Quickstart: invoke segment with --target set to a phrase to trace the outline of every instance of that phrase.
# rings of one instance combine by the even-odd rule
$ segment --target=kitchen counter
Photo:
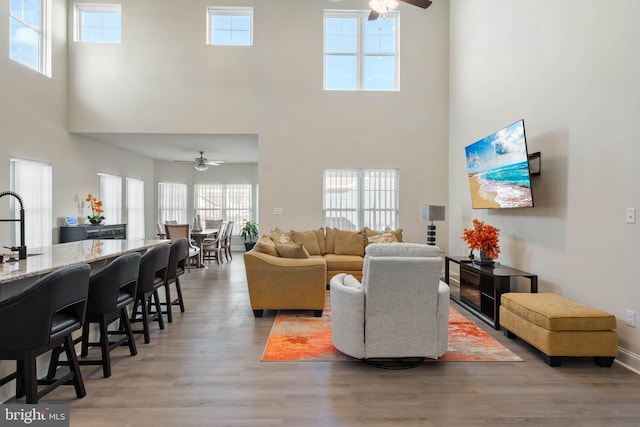
[[[161,243],[168,243],[170,240],[109,240],[87,240],[58,244],[46,247],[32,248],[27,248],[27,259],[12,262],[8,262],[8,254],[5,254],[5,262],[0,265],[0,300],[4,300],[24,288],[24,285],[30,283],[45,274],[65,266],[82,263],[90,263],[94,269],[107,264],[109,260],[126,253],[146,250],[148,248]]]

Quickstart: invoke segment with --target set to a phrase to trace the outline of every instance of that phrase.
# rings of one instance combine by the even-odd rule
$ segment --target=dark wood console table
[[[475,264],[467,257],[447,257],[445,259],[445,281],[452,289],[450,298],[476,314],[495,329],[500,329],[499,312],[501,295],[511,291],[511,277],[523,277],[530,280],[530,293],[538,293],[537,275],[523,271],[497,263],[493,266],[486,266]],[[451,271],[450,263],[459,264],[459,275],[456,280]],[[459,290],[454,290],[454,286],[459,286]]]
[[[60,243],[64,243],[84,240],[105,239],[120,239],[125,240],[127,237],[127,224],[99,225],[87,225],[67,226],[60,227]]]

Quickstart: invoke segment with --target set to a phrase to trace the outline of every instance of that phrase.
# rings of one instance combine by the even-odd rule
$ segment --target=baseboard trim
[[[615,362],[636,373],[640,375],[640,355],[634,353],[619,346],[618,351],[618,355]]]

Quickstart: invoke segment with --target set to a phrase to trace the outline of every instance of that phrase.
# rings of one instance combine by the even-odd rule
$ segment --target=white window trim
[[[50,0],[37,0],[40,6],[39,27],[34,27],[16,16],[10,13],[10,20],[13,19],[30,28],[38,34],[39,51],[38,68],[33,70],[47,77],[51,78],[52,74],[51,73],[51,37],[49,37],[49,28],[51,20],[50,4]],[[12,58],[10,59],[30,69],[33,69],[31,67]]]
[[[254,220],[255,214],[253,195],[253,186],[250,184],[194,184],[194,211],[196,215],[200,214],[202,218],[207,217],[206,213],[218,210],[221,212],[221,218],[211,218],[214,219],[221,219],[226,222],[235,218],[229,218],[229,213],[241,211],[242,209],[234,207],[228,205],[228,197],[231,187],[239,186],[248,187],[249,207],[247,208],[248,214],[246,218],[241,218],[242,221]],[[198,187],[217,187],[221,194],[220,207],[218,208],[200,207],[196,206],[197,202],[197,198],[199,191]],[[243,224],[242,223],[238,224],[240,219],[239,217],[232,231],[234,236],[240,235],[240,228]]]
[[[254,42],[254,20],[253,7],[223,7],[211,6],[207,7],[206,24],[206,44],[213,46],[222,46],[245,47],[253,46]],[[212,30],[211,25],[213,15],[242,16],[249,16],[251,20],[250,35],[250,41],[249,45],[218,44],[214,44],[210,34]]]
[[[400,15],[398,11],[391,12],[385,15],[394,17],[396,21],[395,46],[395,50],[394,54],[386,53],[365,54],[364,49],[365,40],[364,31],[364,27],[367,21],[370,11],[353,10],[325,10],[323,17],[323,90],[328,91],[346,92],[351,91],[392,92],[400,92]],[[331,89],[326,87],[326,60],[327,56],[326,35],[326,18],[353,18],[358,17],[358,24],[356,30],[356,39],[357,43],[356,56],[356,89]],[[364,82],[364,62],[366,57],[371,55],[380,56],[395,56],[395,74],[394,89],[366,89]],[[354,52],[344,52],[343,55],[354,55]],[[342,53],[332,52],[331,55],[339,55]],[[383,19],[382,16],[377,19]]]
[[[91,41],[91,42],[82,40],[82,26],[81,11],[87,11],[111,13],[117,12],[122,13],[122,9],[120,4],[108,4],[100,3],[102,4],[90,3],[76,3],[74,9],[74,42],[87,43],[119,44],[122,42]],[[120,29],[122,31],[122,21]],[[121,35],[121,41],[122,39],[122,34]]]

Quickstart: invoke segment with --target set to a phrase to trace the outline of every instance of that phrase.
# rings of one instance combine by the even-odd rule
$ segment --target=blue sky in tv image
[[[529,207],[533,205],[531,190],[529,167],[524,126],[525,121],[521,120],[466,147],[466,158],[469,177],[478,186],[477,190],[472,186],[472,193],[476,190],[473,201],[474,207]],[[480,199],[484,199],[490,204],[494,203],[498,206],[489,206],[482,203],[475,203]]]

